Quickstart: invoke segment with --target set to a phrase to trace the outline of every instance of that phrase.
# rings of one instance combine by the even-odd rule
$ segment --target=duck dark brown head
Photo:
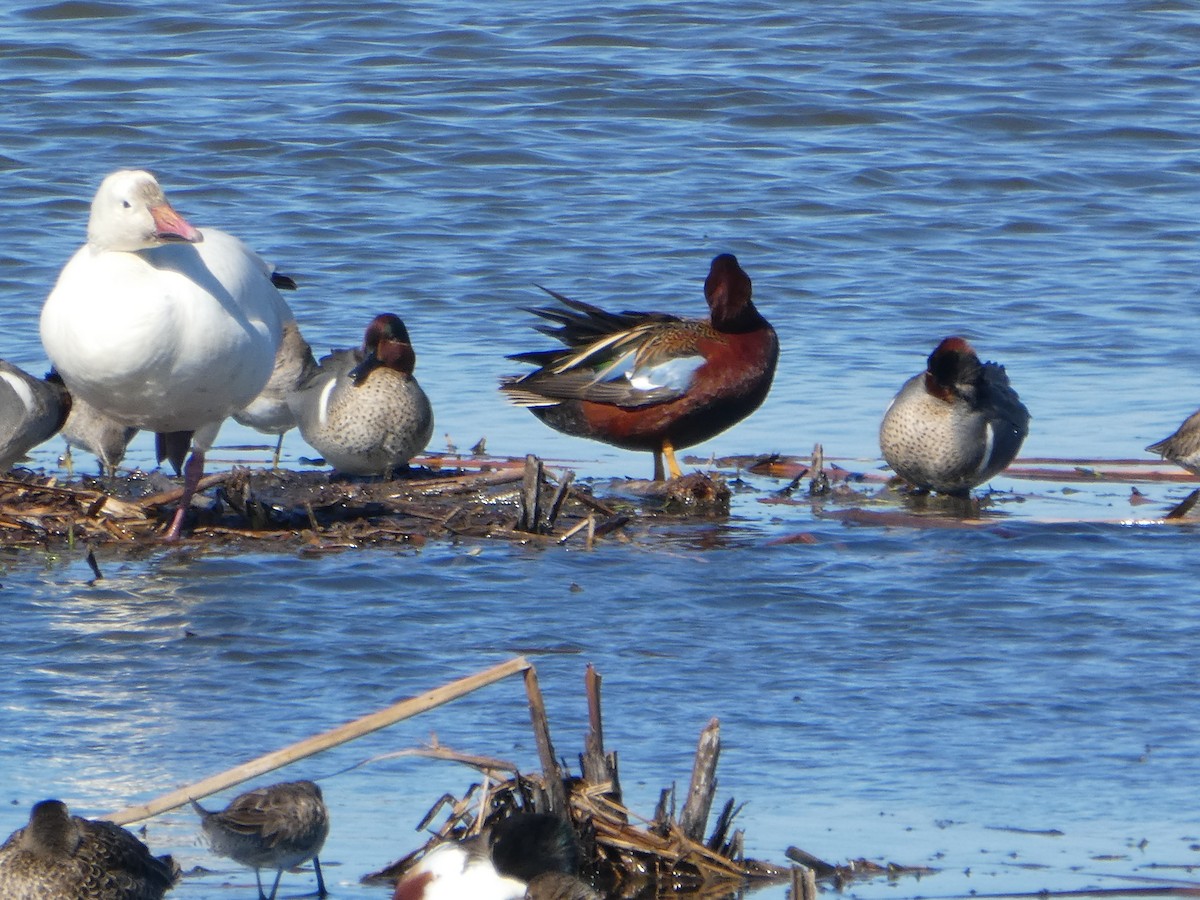
[[[948,401],[965,386],[971,386],[977,381],[982,370],[979,358],[970,344],[964,338],[954,336],[943,339],[928,357],[925,379],[927,393]]]
[[[405,325],[397,315],[388,313],[377,316],[366,329],[363,347],[365,354],[364,360],[349,373],[355,385],[361,384],[375,368],[384,367],[412,376],[415,366],[415,354]]]
[[[752,283],[748,275],[740,266],[735,256],[731,254],[721,254],[714,258],[705,281],[704,290],[710,311],[710,320],[714,328],[724,333],[742,333],[763,327],[765,322],[752,303]]]

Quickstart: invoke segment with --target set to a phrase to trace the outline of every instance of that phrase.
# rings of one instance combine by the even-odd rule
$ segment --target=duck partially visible
[[[215,854],[227,857],[254,869],[260,900],[274,900],[283,872],[312,859],[317,881],[317,893],[320,898],[327,895],[319,860],[319,854],[329,833],[329,814],[320,789],[313,781],[281,782],[246,792],[238,796],[221,811],[209,811],[194,800],[191,804],[201,818],[202,827]],[[263,893],[260,869],[277,870],[270,895]]]
[[[238,239],[217,229],[197,230],[173,209],[154,176],[144,171],[122,170],[105,177],[93,199],[86,242],[65,265],[41,312],[41,337],[46,351],[70,392],[126,426],[153,431],[164,437],[159,446],[192,449],[184,473],[184,495],[165,537],[178,540],[186,511],[203,472],[204,458],[225,418],[249,403],[265,385],[272,372],[281,333],[283,301],[271,279],[272,268]]]
[[[71,410],[72,398],[61,383],[50,377],[38,379],[11,363],[0,359],[0,475],[6,472],[33,448],[51,437],[62,428]]]
[[[303,336],[294,318],[289,318],[284,324],[272,374],[267,383],[251,403],[233,414],[233,418],[241,424],[267,434],[278,435],[277,443],[273,455],[272,468],[278,468],[284,433],[298,426],[298,419],[288,400],[301,386],[315,377],[319,370],[310,346]]]
[[[400,317],[390,313],[376,316],[366,328],[362,349],[338,350],[321,359],[319,369],[290,399],[303,438],[339,473],[390,476],[425,448],[432,435],[434,423],[431,403],[414,376],[415,354],[406,328]]]
[[[113,478],[126,453],[129,444],[138,432],[137,428],[124,425],[80,398],[73,398],[69,414],[61,430],[61,435],[68,445],[65,458],[67,465],[71,466],[71,448],[83,450],[95,456],[99,461],[102,474],[109,478]]]
[[[885,460],[898,475],[918,490],[963,497],[1012,463],[1028,433],[1030,414],[1011,386],[1004,368],[994,362],[981,363],[973,347],[962,337],[947,337],[929,354],[925,371],[908,379],[886,409],[880,429],[880,445]]]
[[[557,872],[547,872],[537,876],[530,881],[524,896],[526,900],[601,900],[601,895],[585,882],[575,876]]]
[[[709,310],[709,319],[685,319],[662,313],[628,312],[615,313],[547,291],[563,305],[529,310],[561,327],[539,326],[537,330],[559,340],[567,348],[525,352],[508,357],[539,367],[528,375],[504,377],[500,386],[514,404],[527,407],[546,424],[559,431],[628,449],[653,452],[655,480],[664,479],[663,455],[673,478],[681,474],[673,450],[698,444],[721,433],[758,409],[770,390],[779,355],[778,335],[753,304],[751,280],[731,253],[715,256],[703,287]]]
[[[7,900],[160,900],[179,878],[179,868],[170,856],[153,856],[145,845],[126,829],[107,821],[93,821],[71,815],[62,801],[51,799],[34,804],[27,825],[13,833],[0,848],[0,896]]]
[[[579,850],[571,824],[555,815],[536,813],[516,813],[495,823],[477,835],[458,841],[448,841],[433,848],[398,881],[393,900],[523,900],[530,886],[546,873],[555,873],[563,878],[541,882],[538,891],[561,889],[564,882],[578,881]]]

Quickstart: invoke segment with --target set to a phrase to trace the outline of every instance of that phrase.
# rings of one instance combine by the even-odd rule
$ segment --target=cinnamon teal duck
[[[514,404],[527,407],[547,425],[567,434],[594,439],[626,449],[653,452],[655,480],[662,480],[664,454],[672,477],[681,475],[673,450],[706,441],[745,418],[762,404],[771,386],[779,354],[777,333],[756,309],[751,298],[751,280],[731,253],[714,257],[703,288],[709,307],[709,319],[685,319],[664,313],[612,312],[547,291],[563,305],[529,310],[559,327],[539,326],[538,330],[560,341],[568,348],[525,352],[508,357],[538,366],[534,373],[503,378],[500,386]]]

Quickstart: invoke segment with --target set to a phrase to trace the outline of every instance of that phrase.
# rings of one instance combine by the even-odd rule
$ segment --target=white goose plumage
[[[86,242],[65,265],[41,313],[41,336],[45,350],[71,392],[123,424],[160,433],[192,432],[192,456],[185,470],[185,497],[167,538],[177,538],[187,504],[203,469],[203,452],[210,447],[223,420],[252,400],[271,376],[286,306],[270,279],[271,267],[238,239],[217,229],[196,230],[172,209],[154,176],[144,171],[121,170],[106,177],[93,200]]]

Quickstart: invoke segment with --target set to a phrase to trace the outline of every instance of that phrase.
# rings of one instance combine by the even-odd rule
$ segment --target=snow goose
[[[65,265],[43,308],[40,328],[44,348],[70,391],[118,422],[165,436],[159,447],[190,443],[191,454],[184,469],[183,497],[165,538],[177,541],[189,503],[203,472],[205,450],[210,448],[224,419],[253,400],[272,373],[286,306],[271,280],[272,268],[238,239],[217,229],[197,230],[172,208],[154,176],[144,171],[122,170],[105,177],[93,199],[86,242]]]

